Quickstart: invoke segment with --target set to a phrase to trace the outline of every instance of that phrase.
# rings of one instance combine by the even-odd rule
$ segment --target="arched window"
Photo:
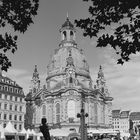
[[[72,77],[70,77],[69,82],[69,83],[73,83],[73,81]]]
[[[71,31],[70,34],[70,38],[71,40],[75,40],[75,35],[74,31]]]
[[[95,111],[95,122],[97,125],[98,121],[98,117],[97,113],[98,113],[97,107],[97,103],[94,104],[95,108],[94,107]]]
[[[45,116],[46,116],[46,105],[43,105],[42,111],[42,115]]]
[[[73,36],[73,32],[71,30],[70,32],[70,36]]]
[[[66,31],[63,32],[64,38],[65,40],[67,36],[66,34]]]
[[[60,123],[60,104],[58,102],[56,105],[56,123]]]
[[[75,118],[76,116],[76,104],[74,100],[69,100],[67,104],[67,108],[68,118]]]

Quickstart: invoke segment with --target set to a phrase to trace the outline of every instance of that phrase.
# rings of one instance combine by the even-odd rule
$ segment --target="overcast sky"
[[[10,56],[13,66],[9,69],[8,73],[4,74],[8,76],[17,82],[22,87],[26,95],[28,93],[31,79],[34,68],[34,65],[37,65],[41,80],[41,84],[45,84],[47,66],[51,56],[55,49],[59,47],[60,39],[60,35],[59,30],[61,26],[66,20],[67,12],[69,13],[69,18],[73,23],[75,19],[79,19],[82,17],[86,17],[88,14],[88,7],[87,3],[80,0],[40,0],[40,5],[39,9],[38,14],[34,19],[34,24],[31,25],[28,31],[24,34],[19,36],[18,45],[18,50],[15,54]],[[126,63],[122,66],[116,64],[115,56],[111,49],[108,48],[104,49],[99,48],[95,48],[96,42],[95,38],[91,39],[83,37],[80,29],[77,29],[76,40],[79,48],[83,49],[88,62],[89,63],[91,75],[94,82],[95,82],[100,65],[102,65],[107,84],[110,94],[114,98],[113,105],[113,109],[120,109],[125,110],[125,109],[133,111],[140,111],[139,107],[140,105],[140,56],[139,54],[132,56],[132,60],[130,62]]]

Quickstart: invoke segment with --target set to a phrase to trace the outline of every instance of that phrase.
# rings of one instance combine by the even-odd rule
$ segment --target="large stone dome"
[[[66,22],[62,25],[62,27],[60,31],[62,37],[61,42],[58,48],[59,49],[56,49],[54,54],[50,61],[50,62],[47,67],[47,72],[48,76],[46,80],[47,80],[48,89],[50,89],[50,90],[55,88],[58,87],[58,82],[59,84],[59,89],[61,84],[61,86],[63,86],[67,87],[68,86],[66,83],[66,77],[68,78],[72,77],[74,82],[74,80],[78,82],[73,84],[77,87],[78,83],[82,83],[82,81],[85,81],[86,84],[83,85],[87,88],[92,88],[91,82],[92,83],[89,71],[89,67],[82,49],[80,49],[77,45],[75,41],[75,29],[71,22],[70,22],[68,18],[67,18]],[[68,76],[68,71],[71,69],[73,72],[73,76]],[[66,26],[71,27],[73,28],[65,28]]]

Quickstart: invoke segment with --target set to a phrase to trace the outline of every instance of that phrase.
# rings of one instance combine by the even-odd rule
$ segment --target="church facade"
[[[85,112],[89,116],[85,118],[85,122],[88,127],[101,128],[107,128],[111,127],[112,121],[111,115],[112,107],[112,102],[113,98],[110,96],[106,86],[106,82],[103,71],[101,66],[100,66],[96,82],[97,83],[93,86],[92,80],[90,75],[89,66],[87,62],[83,51],[77,44],[75,40],[76,35],[76,31],[73,24],[70,21],[68,17],[65,22],[60,29],[61,41],[58,48],[55,50],[54,54],[49,63],[47,67],[47,71],[46,84],[41,89],[39,75],[36,65],[33,73],[32,82],[32,87],[30,92],[27,96],[27,102],[31,101],[30,102],[33,109],[33,114],[30,122],[35,126],[33,127],[38,128],[41,122],[41,119],[45,117],[50,127],[54,128],[61,127],[75,128],[79,128],[80,124],[80,118],[77,117],[77,114],[80,113],[82,102]]]

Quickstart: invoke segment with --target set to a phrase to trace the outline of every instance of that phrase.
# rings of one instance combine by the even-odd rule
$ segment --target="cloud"
[[[31,76],[29,72],[27,70],[23,69],[13,68],[15,69],[9,69],[7,73],[5,72],[3,72],[3,76],[7,76],[8,77],[14,81],[16,81],[17,84],[22,87],[25,94],[29,91],[30,82],[31,80]]]
[[[32,73],[31,73],[28,71],[24,69],[12,68],[14,69],[9,69],[7,73],[5,72],[3,72],[3,76],[7,76],[8,77],[14,81],[16,81],[17,84],[22,87],[25,94],[25,95],[29,92],[30,86],[33,84],[31,83],[32,77]],[[47,72],[46,72],[42,74],[39,74],[39,77],[41,82],[41,86],[45,84],[46,84],[46,80],[45,80],[47,76]]]
[[[15,77],[16,75],[16,77],[28,74],[28,71],[27,70],[19,69],[9,69],[7,73],[5,72],[2,74],[12,77],[10,76]]]
[[[130,62],[126,62],[124,65],[120,65],[116,64],[116,60],[112,54],[111,52],[106,52],[108,51],[104,52],[103,56],[105,60],[104,67],[103,65],[104,69],[105,76],[109,90],[114,99],[113,104],[114,108],[115,107],[126,109],[138,110],[138,109],[140,105],[139,98],[140,100],[140,93],[139,95],[140,89],[140,55],[133,56]]]

